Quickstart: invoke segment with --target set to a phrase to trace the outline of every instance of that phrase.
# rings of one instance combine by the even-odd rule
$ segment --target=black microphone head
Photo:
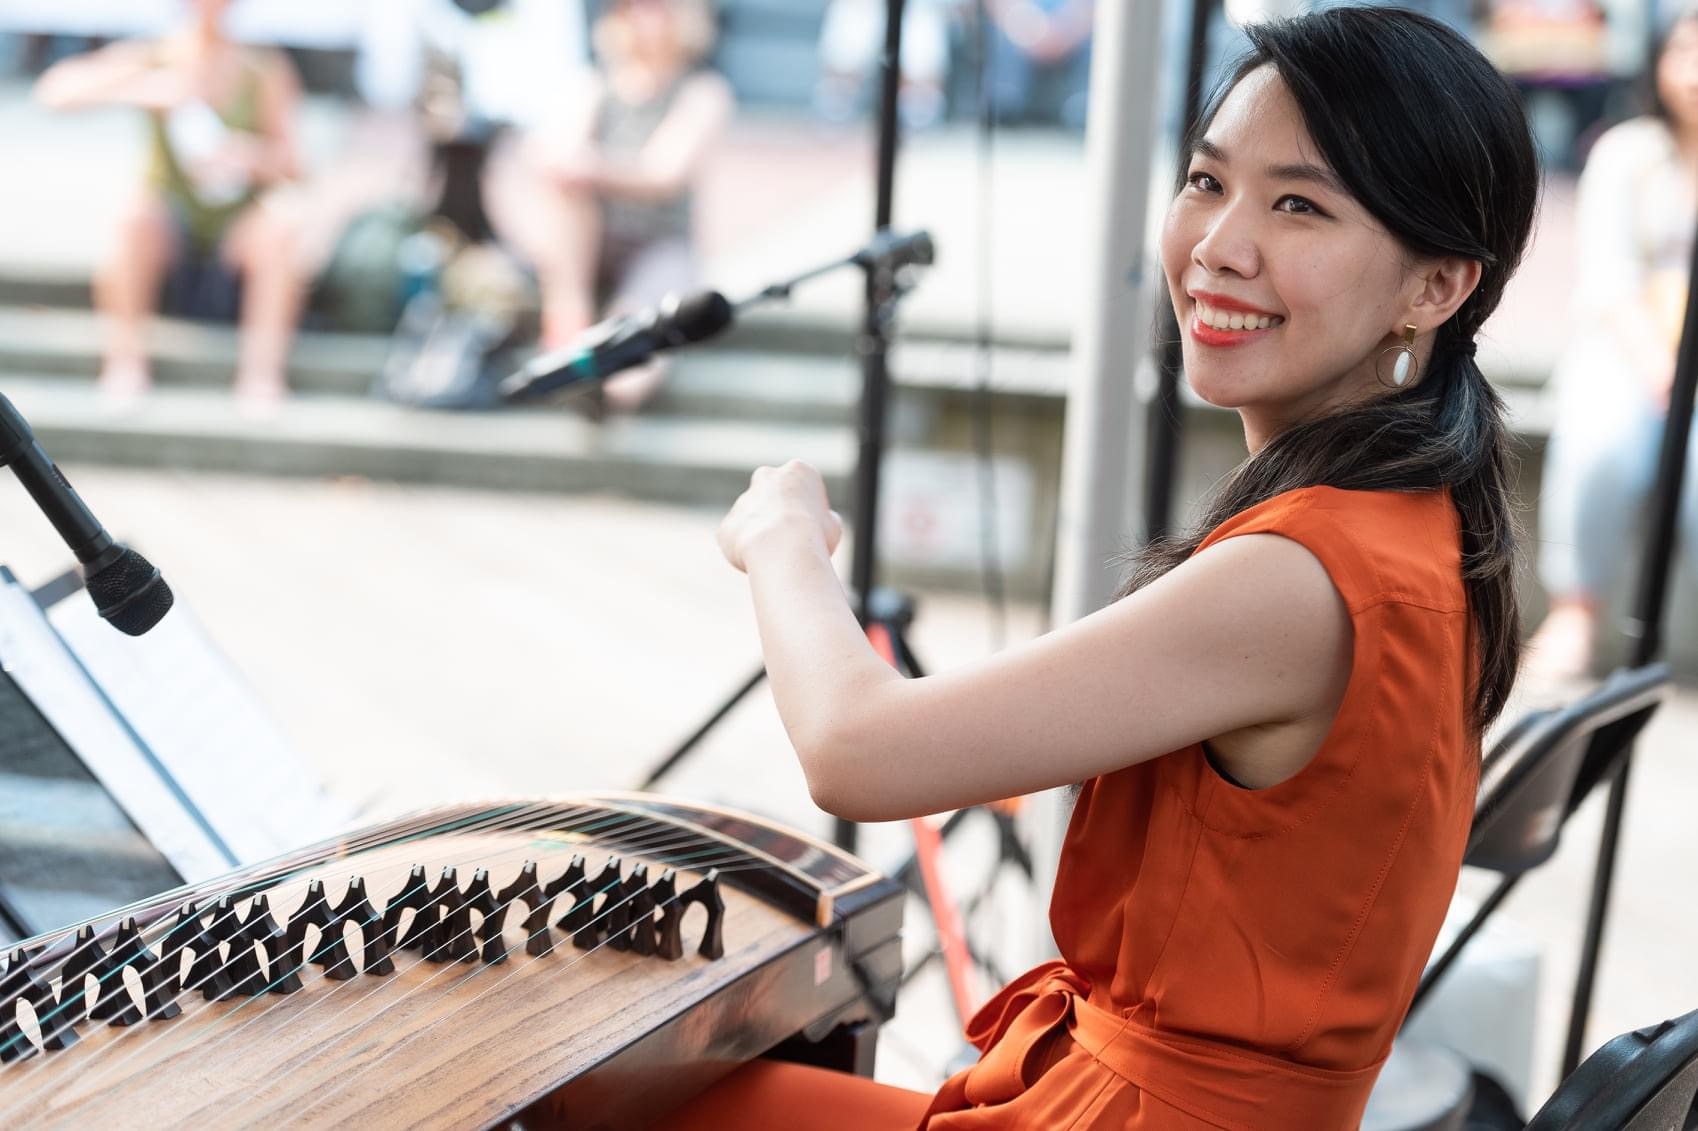
[[[139,553],[126,547],[116,561],[86,578],[86,585],[100,615],[116,628],[129,635],[139,636],[155,626],[172,607],[174,596],[158,570]]]
[[[668,338],[672,344],[686,344],[703,340],[718,333],[731,323],[733,316],[731,304],[720,292],[709,290],[694,293],[676,300],[676,306],[667,312]]]

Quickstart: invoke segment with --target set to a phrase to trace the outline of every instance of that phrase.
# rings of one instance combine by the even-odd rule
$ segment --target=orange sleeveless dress
[[[1412,996],[1453,893],[1473,812],[1480,746],[1467,720],[1470,632],[1460,565],[1460,526],[1448,492],[1365,492],[1307,488],[1282,494],[1221,524],[1202,546],[1250,533],[1276,533],[1303,544],[1321,561],[1347,605],[1354,629],[1353,669],[1335,723],[1309,765],[1285,782],[1262,790],[1239,789],[1214,770],[1200,744],[1091,780],[1078,797],[1060,859],[1049,917],[1062,959],[1036,967],[1003,989],[970,1023],[967,1034],[985,1055],[930,1097],[823,1070],[760,1061],[723,1080],[667,1126],[681,1128],[923,1127],[929,1131],[979,1131],[992,1128],[1303,1129],[1355,1128]]]

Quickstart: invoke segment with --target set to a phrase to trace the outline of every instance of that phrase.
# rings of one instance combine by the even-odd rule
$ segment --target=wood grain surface
[[[710,961],[695,955],[706,915],[692,907],[684,919],[685,957],[675,962],[602,947],[584,952],[555,928],[553,953],[535,958],[524,954],[523,906],[511,908],[504,924],[510,955],[504,963],[426,961],[414,950],[396,950],[396,973],[334,982],[309,965],[300,992],[211,1002],[187,990],[178,999],[182,1016],[120,1028],[84,1021],[77,1045],[0,1068],[0,1126],[164,1127],[335,1126],[447,1128],[487,1126],[550,1092],[815,935],[815,929],[728,885],[721,885],[726,905],[724,958]],[[592,879],[609,855],[578,836],[550,832],[520,831],[440,835],[356,853],[300,872],[269,889],[272,911],[281,924],[300,906],[310,881],[320,879],[333,906],[353,875],[364,876],[371,900],[379,909],[403,887],[412,866],[423,865],[432,882],[444,867],[455,867],[462,889],[481,866],[498,892],[532,859],[545,883],[562,873],[573,852],[582,852]],[[624,855],[626,871],[646,861],[651,882],[668,864],[657,847],[656,858]],[[359,933],[348,927],[349,951],[360,959]],[[125,971],[131,993],[140,991],[134,971]],[[681,889],[696,878],[680,869]]]

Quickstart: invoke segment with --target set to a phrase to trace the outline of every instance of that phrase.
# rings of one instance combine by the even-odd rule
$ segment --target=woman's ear
[[[1448,256],[1425,261],[1417,270],[1420,288],[1410,309],[1411,320],[1422,326],[1438,326],[1446,323],[1475,290],[1482,275],[1482,265],[1478,260],[1457,256]]]

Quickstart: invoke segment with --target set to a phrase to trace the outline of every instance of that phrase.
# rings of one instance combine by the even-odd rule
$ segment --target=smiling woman
[[[1052,634],[962,670],[906,681],[890,670],[864,640],[830,563],[841,529],[816,472],[801,463],[759,470],[719,531],[727,560],[748,573],[775,700],[818,804],[853,820],[897,819],[1082,781],[1055,881],[1050,918],[1061,957],[1014,980],[968,1026],[984,1058],[928,1097],[793,1066],[760,1064],[733,1074],[671,1127],[1183,1128],[1356,1128],[1452,895],[1476,796],[1480,734],[1501,708],[1514,676],[1517,645],[1502,407],[1473,361],[1473,339],[1522,253],[1532,224],[1539,178],[1527,123],[1514,90],[1464,39],[1430,19],[1395,9],[1336,8],[1249,29],[1253,49],[1187,143],[1184,171],[1162,233],[1162,266],[1182,332],[1186,375],[1201,397],[1240,412],[1250,454],[1186,537],[1145,549],[1116,603]]]
[[[1207,135],[1194,143],[1184,186],[1169,213],[1162,244],[1167,279],[1184,328],[1186,372],[1196,392],[1211,403],[1241,410],[1252,452],[1292,424],[1372,399],[1384,390],[1374,364],[1406,325],[1435,330],[1448,320],[1479,282],[1481,262],[1461,256],[1414,256],[1404,250],[1388,229],[1353,195],[1317,152],[1292,92],[1273,65],[1263,63],[1244,75],[1217,110]],[[1415,351],[1416,362],[1431,351],[1431,334]]]

